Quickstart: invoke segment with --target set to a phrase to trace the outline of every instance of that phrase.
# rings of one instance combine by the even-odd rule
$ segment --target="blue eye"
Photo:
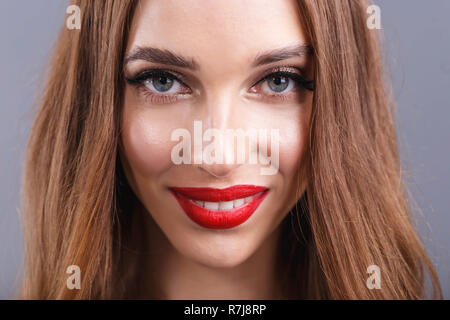
[[[157,77],[152,77],[150,81],[152,82],[153,86],[157,91],[161,92],[165,92],[169,90],[173,87],[174,83],[174,79],[169,78],[164,76],[155,76]]]
[[[184,76],[178,72],[172,70],[168,71],[161,69],[152,69],[143,71],[132,77],[124,79],[131,85],[143,90],[142,93],[146,100],[148,99],[154,104],[163,104],[175,102],[182,98],[188,98],[192,96],[192,91],[186,83]],[[302,88],[310,91],[314,91],[314,82],[306,79],[297,72],[291,72],[287,70],[296,70],[299,68],[289,67],[278,67],[280,68],[274,69],[251,87],[250,92],[256,93],[260,96],[266,96],[272,99],[282,99],[286,100],[288,96],[294,96],[290,93],[299,93]]]
[[[161,70],[154,69],[145,71],[132,78],[125,79],[131,84],[141,84],[145,86],[149,91],[156,93],[178,93],[183,87],[182,82],[174,75],[168,72]]]
[[[268,75],[263,78],[263,84],[262,86],[263,90],[269,91],[277,93],[289,92],[295,89],[296,85],[311,91],[315,90],[313,81],[305,80],[300,74],[291,72],[282,71],[278,71]]]
[[[288,87],[290,83],[290,79],[284,76],[272,76],[274,77],[270,77],[267,79],[269,88],[274,91],[277,92],[282,92]]]

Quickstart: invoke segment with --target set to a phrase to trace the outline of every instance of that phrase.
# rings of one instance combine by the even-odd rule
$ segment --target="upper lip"
[[[237,185],[221,189],[207,187],[203,188],[189,187],[170,187],[169,189],[173,192],[175,192],[180,195],[184,196],[193,200],[202,201],[215,202],[230,201],[234,200],[248,197],[268,190],[267,187],[251,185]]]

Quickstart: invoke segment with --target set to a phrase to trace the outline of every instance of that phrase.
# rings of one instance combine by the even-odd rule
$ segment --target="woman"
[[[376,32],[367,28],[366,1],[224,1],[144,1],[84,1],[77,3],[81,13],[81,30],[62,29],[29,142],[25,171],[23,212],[27,250],[21,297],[44,299],[150,298],[159,299],[426,299],[425,278],[431,279],[433,298],[442,296],[437,275],[412,226],[399,164],[391,99],[383,73]],[[68,287],[68,267],[77,266],[82,276],[78,287]],[[245,134],[243,149],[218,133]]]

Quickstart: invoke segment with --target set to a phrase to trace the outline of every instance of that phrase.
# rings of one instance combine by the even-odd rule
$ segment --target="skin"
[[[184,75],[191,92],[176,101],[161,103],[148,97],[148,87],[126,84],[122,120],[121,149],[120,154],[129,183],[142,205],[142,210],[147,217],[149,243],[152,251],[146,267],[149,271],[146,285],[155,292],[159,299],[276,299],[284,296],[278,280],[280,273],[275,264],[280,231],[280,223],[305,190],[304,165],[307,154],[307,147],[313,92],[298,88],[284,93],[285,100],[271,98],[269,85],[253,86],[268,71],[278,66],[296,67],[295,72],[311,78],[312,56],[299,56],[257,67],[250,66],[254,58],[260,52],[299,43],[308,43],[295,0],[272,1],[264,0],[165,1],[140,1],[133,19],[125,55],[131,54],[136,48],[149,46],[169,50],[197,61],[199,69],[195,71],[136,59],[124,65],[124,76],[129,77],[150,68],[168,68]],[[206,164],[174,165],[170,156],[172,148],[178,143],[170,140],[171,132],[178,128],[187,128],[193,135],[193,120],[202,120],[204,128],[230,129],[273,128],[280,130],[280,161],[278,173],[274,175],[260,175],[260,164]],[[217,230],[203,228],[191,221],[182,210],[168,188],[172,186],[225,188],[236,184],[252,184],[271,188],[268,195],[253,215],[244,223],[231,229]],[[256,89],[261,95],[252,94]]]

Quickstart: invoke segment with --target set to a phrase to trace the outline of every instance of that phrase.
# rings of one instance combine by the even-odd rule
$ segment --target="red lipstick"
[[[211,229],[226,229],[234,227],[243,223],[253,214],[264,199],[267,196],[269,189],[261,186],[247,185],[237,185],[225,189],[207,188],[197,188],[189,187],[185,188],[179,187],[173,187],[169,188],[183,210],[189,218],[200,226]]]

